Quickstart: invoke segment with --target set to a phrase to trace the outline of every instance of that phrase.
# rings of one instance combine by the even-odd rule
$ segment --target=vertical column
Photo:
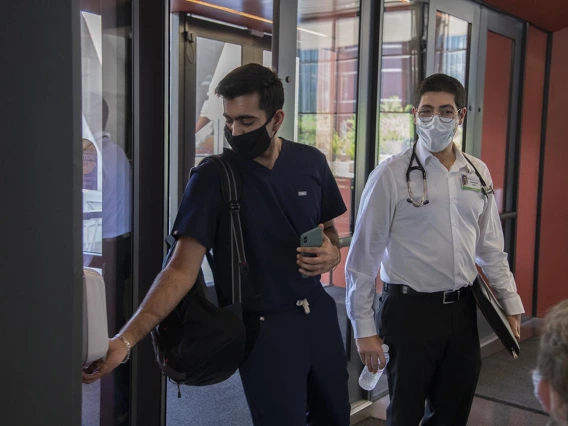
[[[356,127],[357,131],[356,140],[355,175],[355,189],[352,204],[352,224],[356,216],[363,190],[368,177],[378,161],[378,136],[379,112],[378,107],[380,95],[382,24],[384,1],[361,0],[361,14],[359,44],[359,58]]]
[[[1,423],[8,425],[40,425],[80,426],[81,422],[82,307],[82,247],[81,197],[82,181],[80,26],[79,1],[62,0],[55,2],[36,1],[3,3],[0,24],[2,31],[0,50],[6,59],[0,73],[0,91],[3,100],[0,110],[2,126],[0,165],[0,321],[2,325],[2,349],[0,353],[0,381],[4,391],[0,403]]]
[[[169,2],[165,0],[140,0],[133,2],[133,132],[134,139],[133,220],[133,255],[134,309],[139,306],[160,270],[165,247],[164,242],[165,230],[164,205],[166,201],[164,160],[165,126],[165,76],[167,52],[165,47],[168,34]],[[163,393],[165,383],[155,360],[150,337],[146,336],[134,349],[132,358],[131,413],[131,424],[138,426],[154,426],[164,424],[165,420]]]
[[[298,77],[296,70],[297,36],[298,14],[298,0],[275,0],[273,3],[273,26],[272,49],[272,66],[275,71],[282,80],[284,88],[285,97],[284,110],[286,117],[279,131],[280,136],[289,139],[294,139],[295,135],[296,121],[296,80]]]

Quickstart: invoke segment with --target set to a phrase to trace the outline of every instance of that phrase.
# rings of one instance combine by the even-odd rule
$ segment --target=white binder
[[[90,268],[83,268],[83,275],[83,364],[88,364],[105,356],[108,349],[108,332],[106,303],[105,286],[103,278],[99,272]]]

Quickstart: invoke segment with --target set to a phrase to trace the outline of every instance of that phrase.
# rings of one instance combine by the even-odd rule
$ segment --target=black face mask
[[[273,113],[263,126],[257,129],[241,135],[233,136],[231,131],[228,126],[225,126],[224,133],[227,140],[232,149],[243,158],[251,160],[258,157],[266,152],[270,146],[272,139],[276,133],[275,131],[272,137],[268,134],[266,127],[276,113]]]

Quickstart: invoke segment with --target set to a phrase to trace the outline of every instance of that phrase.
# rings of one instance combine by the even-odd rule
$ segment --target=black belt
[[[383,289],[386,293],[393,294],[400,294],[407,295],[440,302],[444,304],[449,304],[457,302],[467,296],[470,290],[470,285],[466,286],[454,291],[442,291],[429,293],[419,292],[406,285],[398,284],[393,284],[383,283]]]

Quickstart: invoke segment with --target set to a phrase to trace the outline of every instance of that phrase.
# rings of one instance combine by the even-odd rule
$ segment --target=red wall
[[[566,79],[568,75],[568,28],[561,31],[554,33],[553,40],[546,140],[541,225],[539,273],[538,284],[538,316],[545,314],[546,310],[561,300],[568,298],[568,176],[566,168],[566,163],[568,159],[568,110],[566,106],[568,99],[568,83]]]
[[[508,123],[507,119],[510,107],[509,103],[510,95],[511,73],[513,45],[513,40],[489,31],[487,35],[486,66],[484,94],[483,131],[482,135],[481,158],[487,165],[490,171],[497,200],[502,199],[505,177],[505,172]]]
[[[515,275],[518,291],[522,299],[527,314],[531,312],[533,300],[534,266],[538,192],[538,185],[540,154],[542,113],[547,40],[547,34],[531,26],[528,33],[526,49],[525,70],[521,128],[520,165],[518,188],[518,195],[516,249]]]

